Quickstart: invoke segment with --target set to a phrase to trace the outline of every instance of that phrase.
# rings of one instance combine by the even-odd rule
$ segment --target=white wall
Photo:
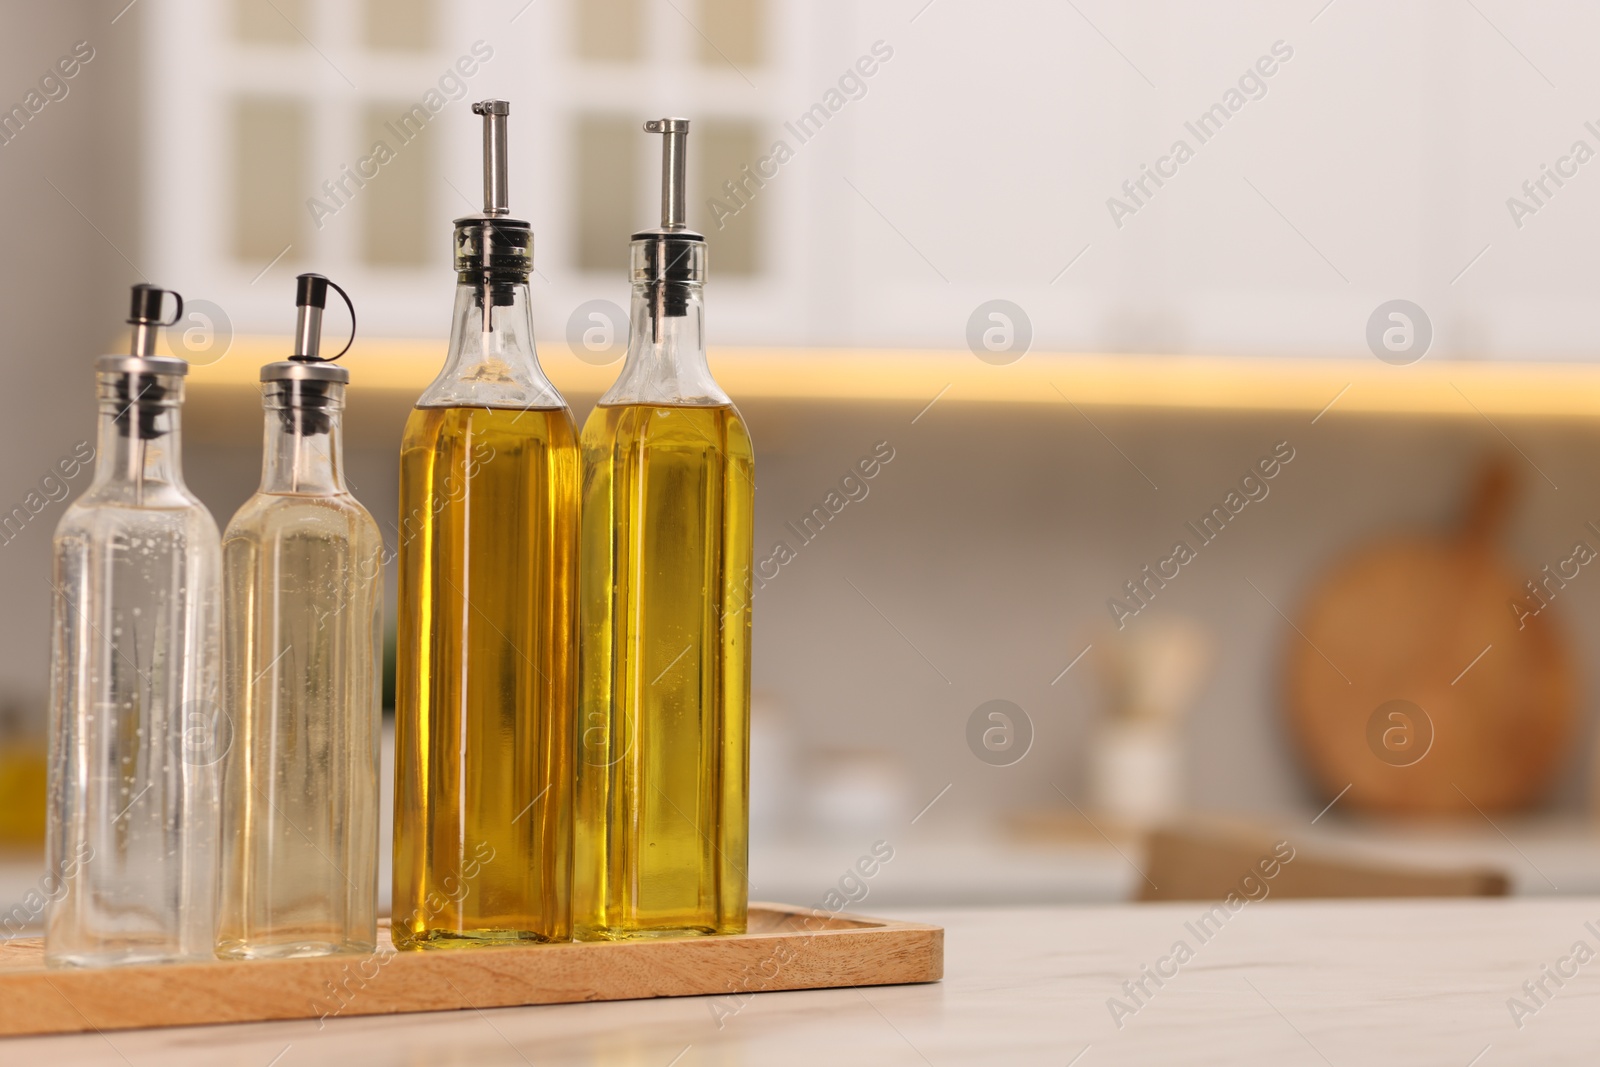
[[[725,283],[716,328],[721,342],[961,347],[972,309],[997,296],[1018,302],[1033,320],[1039,348],[1361,354],[1366,318],[1379,303],[1402,296],[1423,305],[1437,328],[1436,355],[1585,359],[1596,349],[1587,298],[1600,284],[1588,237],[1600,222],[1600,162],[1584,166],[1519,228],[1505,202],[1582,139],[1600,153],[1600,111],[1585,106],[1598,78],[1585,48],[1600,32],[1600,6],[1445,0],[1246,0],[1201,4],[1171,0],[1006,0],[770,0],[768,61],[740,76],[684,62],[596,70],[571,58],[570,0],[461,0],[447,5],[436,56],[376,62],[354,48],[350,3],[321,3],[309,28],[328,60],[300,48],[284,63],[220,59],[208,50],[226,5],[192,0],[147,0],[151,57],[152,215],[158,267],[230,308],[241,326],[261,330],[281,317],[250,266],[228,264],[215,213],[228,142],[218,102],[223,86],[273,84],[315,93],[329,114],[374,92],[414,96],[476,39],[497,49],[471,84],[469,99],[497,93],[514,100],[513,196],[539,230],[541,331],[559,337],[573,308],[594,296],[625,300],[621,279],[574,272],[567,121],[580,107],[692,116],[761,112],[796,154],[760,194],[771,271],[765,282]],[[349,258],[356,213],[340,214],[317,239],[325,268],[352,278],[379,334],[438,330],[417,271],[364,276]],[[880,40],[893,54],[812,140],[802,144],[781,125],[816,103]],[[457,100],[436,119],[447,142],[441,176],[476,196],[478,123]],[[1132,216],[1114,223],[1106,202],[1184,138],[1196,154]],[[1274,72],[1205,144],[1185,128],[1265,57]],[[649,34],[692,56],[694,4],[647,4]],[[443,270],[449,218],[470,205],[441,185],[439,270]],[[335,138],[319,133],[318,179],[346,158]],[[618,241],[652,217],[642,201],[638,216],[617,220]]]
[[[134,264],[144,265],[134,214],[139,170],[135,139],[139,53],[137,24],[133,12],[112,24],[123,3],[34,4],[17,1],[0,5],[0,103],[9,111],[81,40],[91,45],[95,56],[66,84],[66,97],[47,103],[0,152],[0,322],[4,323],[0,354],[8,407],[0,426],[0,511],[20,506],[78,441],[94,441],[93,357],[103,352],[127,315],[127,285],[146,279]],[[50,538],[63,505],[55,502],[39,513],[15,538],[0,546],[0,701],[15,701],[40,714],[47,686]],[[73,482],[73,495],[86,483],[86,473]]]

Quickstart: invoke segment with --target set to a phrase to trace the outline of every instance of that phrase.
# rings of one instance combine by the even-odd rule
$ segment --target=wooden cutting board
[[[1350,786],[1345,803],[1371,812],[1405,814],[1493,813],[1524,808],[1541,798],[1574,736],[1578,687],[1574,664],[1558,620],[1560,591],[1540,613],[1519,621],[1512,602],[1536,606],[1524,583],[1543,574],[1511,561],[1500,543],[1514,490],[1510,466],[1500,460],[1485,465],[1460,528],[1444,536],[1399,536],[1368,545],[1334,567],[1305,600],[1289,642],[1286,678],[1288,714],[1302,753],[1324,796],[1330,798]],[[1600,582],[1583,568],[1576,580]]]
[[[748,933],[713,937],[395,952],[385,923],[380,926],[378,950],[373,954],[256,961],[215,961],[84,969],[45,969],[40,939],[17,939],[0,943],[0,1036],[385,1014],[710,994],[712,1017],[724,1017],[743,1008],[749,994],[768,991],[933,982],[943,975],[943,927],[773,904],[750,903]]]

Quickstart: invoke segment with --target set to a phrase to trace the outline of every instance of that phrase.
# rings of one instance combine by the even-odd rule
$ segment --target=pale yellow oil
[[[733,407],[626,405],[596,407],[583,428],[582,563],[579,606],[580,684],[574,883],[575,937],[601,939],[744,932],[747,918],[748,748],[750,669],[749,583],[753,533],[753,456],[747,429]]]
[[[217,953],[223,957],[264,958],[372,951],[376,944],[379,730],[382,536],[375,521],[349,497],[258,493],[234,516],[223,539],[224,580],[230,608],[224,618],[224,695],[229,727],[202,758],[220,758],[224,773]]]
[[[447,947],[489,943],[569,940],[571,933],[571,819],[575,683],[574,610],[579,462],[572,417],[566,409],[417,408],[409,417],[402,444],[397,673],[395,845],[392,937],[398,947]]]

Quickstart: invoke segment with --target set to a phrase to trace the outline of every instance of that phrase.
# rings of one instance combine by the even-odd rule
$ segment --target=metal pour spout
[[[703,237],[687,228],[687,186],[686,179],[688,118],[667,118],[645,121],[643,130],[663,136],[661,207],[660,228],[634,233],[630,273],[635,284],[647,284],[652,343],[661,343],[663,319],[683,317],[687,313],[690,287],[705,281],[705,246]]]
[[[662,118],[644,123],[644,131],[663,134],[661,213],[661,229],[670,233],[686,229],[686,140],[690,124],[687,118]]]
[[[144,283],[132,286],[130,313],[127,323],[133,326],[130,354],[137,358],[149,359],[155,353],[156,331],[159,327],[172,325],[181,319],[183,311],[183,299],[180,294]],[[162,321],[162,303],[169,292],[176,300],[176,310],[171,321]]]
[[[297,276],[297,317],[294,352],[291,358],[308,361],[321,361],[320,350],[322,338],[322,319],[326,304],[327,279],[319,275],[308,273]]]
[[[507,134],[507,117],[509,113],[509,102],[504,100],[486,100],[472,104],[472,112],[484,117],[483,159],[483,212],[486,216],[499,217],[509,215],[509,176]]]

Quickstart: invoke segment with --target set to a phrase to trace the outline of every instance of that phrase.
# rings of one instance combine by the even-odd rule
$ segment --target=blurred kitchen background
[[[880,838],[896,852],[869,888],[872,904],[1123,900],[1147,884],[1149,828],[1217,816],[1378,867],[1498,871],[1515,893],[1600,893],[1595,767],[1600,576],[1585,565],[1600,547],[1600,318],[1599,72],[1585,49],[1600,31],[1600,9],[1573,3],[1335,0],[1219,4],[938,0],[7,0],[0,7],[0,311],[10,409],[0,429],[0,839],[0,906],[26,893],[40,870],[51,531],[64,506],[57,463],[93,436],[92,357],[123,345],[127,286],[141,280],[180,290],[191,303],[170,344],[196,364],[185,413],[188,479],[223,524],[259,479],[258,365],[287,353],[294,273],[317,269],[349,289],[360,315],[346,452],[354,490],[394,537],[397,443],[406,411],[442,361],[452,295],[450,221],[479,207],[479,126],[468,105],[491,95],[511,100],[512,208],[536,229],[535,324],[544,365],[581,420],[621,366],[627,237],[655,220],[658,158],[644,118],[690,116],[691,223],[709,236],[711,366],[748,418],[758,452],[757,559],[789,546],[756,595],[752,896],[814,904]],[[843,483],[874,456],[874,477]]]

